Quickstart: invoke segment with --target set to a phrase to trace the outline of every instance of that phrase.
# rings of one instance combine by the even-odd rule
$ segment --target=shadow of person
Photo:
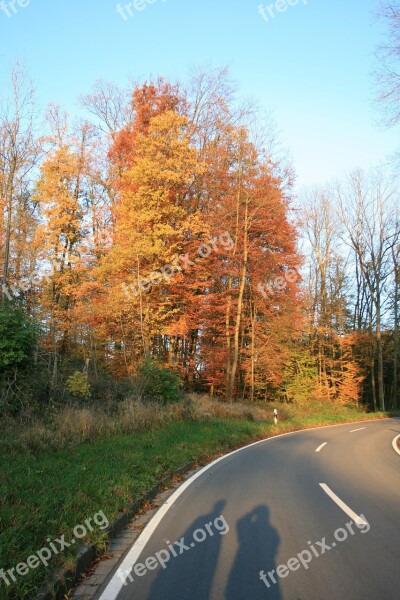
[[[230,530],[222,514],[226,501],[222,500],[215,503],[210,513],[202,515],[195,520],[182,535],[187,549],[182,553],[177,549],[179,555],[169,561],[166,569],[160,569],[156,578],[151,587],[147,600],[205,600],[210,597],[212,585],[218,561],[223,536]]]
[[[271,525],[269,521],[269,509],[262,505],[257,507],[239,520],[237,524],[237,532],[239,547],[228,581],[225,593],[225,600],[256,600],[267,599],[280,600],[281,596],[278,577],[275,584],[267,577],[266,579],[269,586],[260,579],[261,570],[266,574],[276,568],[275,561],[280,539],[276,530]]]

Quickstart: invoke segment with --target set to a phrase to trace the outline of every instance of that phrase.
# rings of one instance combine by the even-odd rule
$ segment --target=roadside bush
[[[3,380],[14,376],[16,371],[23,371],[32,363],[35,350],[37,346],[37,337],[38,331],[36,326],[20,307],[5,302],[0,308],[0,376]]]
[[[89,399],[91,394],[91,387],[87,380],[86,375],[80,371],[76,371],[67,379],[66,386],[71,395],[78,398],[85,399]]]
[[[169,369],[162,367],[153,361],[148,359],[141,368],[138,376],[136,380],[136,394],[139,400],[143,402],[153,401],[164,405],[178,402],[181,397],[181,384],[178,376]]]
[[[25,419],[29,419],[37,399],[42,397],[42,378],[38,376],[38,385],[36,385],[36,378],[31,376],[37,374],[35,355],[37,347],[39,328],[19,306],[7,301],[0,305],[0,414],[3,418],[6,415],[19,416]],[[32,377],[35,381],[32,386]]]

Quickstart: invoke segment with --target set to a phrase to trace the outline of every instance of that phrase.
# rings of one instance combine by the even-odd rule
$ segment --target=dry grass
[[[241,404],[242,403],[229,404],[209,397],[205,395],[200,396],[191,393],[188,397],[192,411],[192,417],[196,420],[221,419],[236,419],[254,421],[270,421],[272,416],[272,412],[276,405],[270,405],[264,408],[259,405]],[[281,416],[286,416],[281,407],[279,411]]]
[[[19,447],[25,450],[30,450],[34,452],[51,448],[56,449],[59,445],[59,436],[54,434],[54,432],[47,426],[42,423],[36,422],[30,425],[25,427],[21,430],[18,426],[14,425],[8,430],[13,434],[7,441],[6,446]]]
[[[186,407],[184,403],[178,403],[167,406],[163,406],[157,403],[149,403],[143,404],[142,402],[133,400],[126,400],[119,405],[116,420],[116,424],[122,432],[127,433],[134,431],[141,431],[145,429],[159,428],[166,423],[183,419],[186,417]]]
[[[86,408],[80,409],[68,407],[54,414],[52,423],[55,430],[59,433],[62,438],[76,438],[80,441],[84,441],[100,435],[112,434],[115,429],[112,419],[101,410]]]
[[[33,422],[29,426],[8,422],[6,439],[5,443],[11,448],[20,448],[33,451],[49,448],[57,449],[67,446],[72,446],[101,437],[159,429],[169,423],[179,421],[191,421],[238,420],[272,424],[272,413],[274,408],[278,408],[279,418],[279,425],[273,429],[276,434],[284,426],[286,431],[290,421],[296,430],[304,420],[315,417],[315,425],[326,420],[325,415],[330,422],[337,412],[339,417],[344,407],[313,403],[306,407],[299,408],[293,405],[273,404],[266,405],[237,403],[229,404],[208,396],[192,394],[186,396],[181,402],[164,406],[157,403],[143,403],[135,399],[129,399],[109,407],[107,411],[97,407],[76,408],[68,407],[58,410],[45,420]]]
[[[34,419],[28,424],[9,419],[3,423],[1,428],[4,432],[5,444],[11,448],[20,448],[26,450],[36,451],[50,449],[56,450],[65,446],[75,446],[83,442],[122,433],[127,434],[144,430],[159,429],[166,423],[194,418],[194,412],[185,398],[185,401],[167,406],[163,406],[157,403],[143,403],[137,400],[126,400],[108,408],[107,412],[97,407],[78,408],[74,407],[65,407],[57,410],[42,420]]]

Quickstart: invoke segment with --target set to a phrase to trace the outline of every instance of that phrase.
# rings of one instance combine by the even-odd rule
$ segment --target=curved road
[[[97,597],[102,600],[352,600],[398,600],[400,595],[400,457],[395,451],[391,441],[400,434],[400,420],[393,419],[315,429],[282,436],[251,445],[217,461],[180,487],[154,517]]]

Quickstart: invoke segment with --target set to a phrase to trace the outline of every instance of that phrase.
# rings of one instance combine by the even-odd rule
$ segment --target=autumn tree
[[[343,223],[345,227],[349,244],[357,259],[370,296],[373,310],[371,317],[375,324],[374,330],[375,336],[378,367],[377,374],[379,408],[385,411],[385,390],[383,345],[382,332],[384,324],[384,312],[388,297],[387,292],[387,285],[393,271],[391,260],[393,249],[398,246],[400,233],[396,216],[396,193],[392,181],[381,172],[377,171],[368,178],[358,171],[352,174],[349,179],[348,185],[338,190],[339,202],[341,209]]]
[[[2,270],[2,290],[1,295],[3,299],[9,296],[8,285],[13,282],[17,284],[22,276],[29,277],[34,269],[34,259],[31,259],[28,245],[31,241],[37,216],[35,203],[31,199],[31,173],[41,156],[41,145],[35,136],[35,114],[33,89],[23,68],[18,63],[12,68],[10,86],[10,98],[0,97],[0,255]]]
[[[42,222],[36,232],[34,243],[39,253],[43,268],[43,276],[39,282],[40,294],[40,312],[48,324],[47,345],[52,354],[52,380],[54,384],[57,379],[57,363],[58,355],[70,351],[73,337],[75,297],[81,266],[80,245],[87,232],[85,228],[86,215],[84,201],[86,158],[86,137],[87,131],[84,127],[80,132],[80,137],[61,140],[61,145],[55,147],[42,165],[34,196],[41,210]]]
[[[186,218],[189,188],[198,169],[195,149],[190,148],[187,131],[187,119],[169,108],[176,105],[177,101],[174,95],[168,100],[169,88],[161,84],[159,91],[153,86],[146,86],[141,90],[136,90],[133,97],[136,119],[116,139],[110,153],[111,160],[116,164],[121,176],[117,183],[119,199],[115,211],[115,242],[101,269],[105,292],[118,302],[119,306],[112,323],[123,363],[128,370],[134,368],[140,356],[144,358],[157,351],[154,346],[155,338],[161,339],[164,327],[168,325],[168,313],[176,312],[165,288],[169,277],[164,277],[160,271],[157,281],[152,280],[154,271],[172,263],[182,249],[184,241],[184,230],[190,226]]]
[[[306,262],[307,268],[305,295],[308,323],[309,349],[317,364],[319,395],[331,401],[357,403],[361,400],[364,372],[356,350],[361,338],[352,329],[352,325],[360,319],[364,311],[365,300],[361,293],[365,288],[356,263],[355,273],[349,273],[350,256],[342,237],[342,211],[336,211],[333,190],[327,187],[312,189],[304,200],[301,222],[307,250]],[[352,297],[355,290],[356,298]]]

